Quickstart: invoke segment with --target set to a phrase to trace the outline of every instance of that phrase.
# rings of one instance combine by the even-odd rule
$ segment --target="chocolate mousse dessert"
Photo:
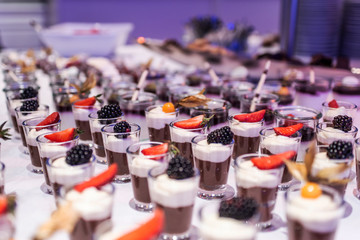
[[[5,164],[1,162],[0,163],[0,195],[3,194],[5,194],[5,185],[4,187],[5,181],[4,177],[5,173]]]
[[[323,112],[323,118],[324,122],[332,122],[334,118],[335,117],[339,115],[346,115],[350,117],[354,118],[358,109],[356,105],[352,103],[343,101],[336,101],[334,98],[333,100],[329,102],[325,102],[322,104]]]
[[[232,81],[223,85],[221,92],[221,96],[223,100],[229,101],[232,105],[232,106],[236,108],[240,108],[240,101],[241,95],[250,91],[254,88],[254,84],[250,83],[251,82],[239,81]]]
[[[356,198],[360,199],[360,138],[357,138],[355,142],[355,148],[356,164],[355,162],[356,168],[356,177],[357,185],[356,190],[355,188],[353,192]]]

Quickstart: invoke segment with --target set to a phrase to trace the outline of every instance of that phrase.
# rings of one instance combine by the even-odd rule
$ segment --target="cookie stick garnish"
[[[260,94],[263,86],[267,77],[268,71],[270,67],[271,63],[271,62],[269,59],[265,64],[265,68],[261,76],[257,86],[254,92],[254,96],[251,102],[250,111],[250,112],[254,112],[255,110],[255,104],[260,102]]]
[[[208,62],[205,63],[205,68],[206,68],[212,80],[216,83],[219,81],[219,78],[214,70]]]

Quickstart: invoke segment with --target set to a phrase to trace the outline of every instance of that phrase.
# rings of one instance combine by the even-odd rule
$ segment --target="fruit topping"
[[[319,197],[320,195],[321,197],[322,192],[321,188],[318,184],[310,182],[307,182],[301,189],[301,196],[305,198],[314,199]]]
[[[290,137],[291,136],[301,129],[302,129],[303,125],[302,123],[299,123],[297,124],[285,127],[278,127],[274,128],[275,133],[278,135],[286,136]]]
[[[309,141],[313,140],[315,136],[315,132],[313,128],[305,125],[300,131],[302,136],[301,141]]]
[[[337,115],[339,116],[335,116],[332,122],[335,129],[339,129],[345,132],[351,131],[352,127],[352,118],[348,116],[344,115]]]
[[[235,115],[234,118],[240,122],[258,122],[262,120],[263,119],[266,112],[266,110],[261,110],[253,113],[243,114]]]
[[[174,103],[168,102],[166,103],[162,106],[162,111],[166,113],[170,113],[175,112],[175,106],[172,104]]]
[[[23,93],[20,93],[20,99],[24,99],[33,98],[38,96],[38,91],[34,89],[34,88],[30,86],[31,87],[28,87],[21,92]]]
[[[6,196],[4,195],[5,196],[0,196],[0,216],[5,213],[7,212],[7,208],[8,204]]]
[[[23,102],[22,106],[20,107],[20,111],[36,111],[38,109],[39,105],[38,101],[36,100],[31,100]]]
[[[228,145],[228,144],[232,143],[234,134],[231,131],[229,126],[226,126],[219,129],[212,131],[207,137],[207,142],[208,144],[213,143],[220,143],[224,145]]]
[[[97,110],[98,118],[100,119],[104,119],[120,117],[122,114],[122,112],[119,105],[117,104],[108,104],[110,105],[106,105],[99,110],[98,112]]]
[[[95,101],[100,101],[99,98],[100,96],[101,98],[101,94],[99,94],[99,95],[84,99],[85,100],[81,100],[74,103],[75,106],[92,106],[97,102]]]
[[[174,127],[175,126],[179,128],[186,129],[193,129],[200,128],[206,126],[209,121],[213,116],[212,116],[209,118],[205,118],[204,115],[200,115],[186,120],[179,121],[174,123]]]
[[[125,121],[121,121],[121,122],[116,123],[113,129],[115,133],[124,133],[131,132],[131,127],[129,123]],[[120,139],[121,138],[126,138],[130,135],[128,134],[120,134],[115,136]]]
[[[38,124],[35,126],[44,126],[52,124],[59,122],[60,118],[60,116],[58,112],[55,112],[51,114]],[[41,130],[43,128],[36,128],[37,131]]]
[[[74,139],[77,133],[80,133],[74,128],[71,128],[61,131],[49,134],[44,136],[47,139],[54,142],[64,142],[69,141]]]
[[[164,154],[168,152],[169,145],[168,143],[165,143],[158,145],[148,148],[142,150],[141,153],[144,155],[148,155],[146,156],[153,155],[159,155]]]
[[[261,157],[253,158],[251,160],[254,165],[259,169],[263,170],[274,169],[279,167],[283,165],[284,161],[285,160],[289,160],[293,158],[296,154],[296,152],[294,151],[288,151],[283,153],[282,153],[265,157]]]
[[[339,106],[336,100],[334,99],[328,103],[328,106],[331,108],[339,108]]]
[[[353,146],[351,142],[349,142],[338,140],[340,141],[335,141],[330,144],[327,148],[327,156],[331,159],[346,159],[353,158]]]
[[[81,192],[88,188],[93,187],[99,188],[111,182],[115,176],[117,172],[117,166],[114,162],[113,164],[111,164],[107,170],[92,178],[87,181],[86,181],[75,186],[74,189],[79,192]]]
[[[10,129],[11,128],[5,128],[4,130],[4,127],[7,122],[6,120],[5,122],[3,122],[0,126],[0,138],[4,139],[6,142],[6,140],[10,140],[11,134],[9,133]]]
[[[92,156],[92,154],[93,150],[91,149],[89,145],[81,144],[71,148],[70,150],[66,152],[66,157],[65,161],[70,165],[74,166],[87,163],[89,162]]]
[[[222,200],[220,204],[219,212],[219,216],[222,217],[232,218],[238,220],[247,220],[254,216],[257,213],[258,209],[258,205],[254,198],[236,197],[233,198],[228,200]]]
[[[179,154],[176,154],[170,161],[167,170],[167,174],[169,178],[176,179],[184,179],[189,178],[194,176],[194,171],[193,167],[192,162],[185,157]]]

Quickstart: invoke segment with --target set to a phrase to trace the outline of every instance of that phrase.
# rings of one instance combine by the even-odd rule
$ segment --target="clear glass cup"
[[[101,129],[106,125],[119,122],[123,120],[123,113],[121,116],[113,118],[101,119],[98,116],[97,112],[92,112],[94,113],[89,114],[89,118],[90,128],[94,145],[95,155],[97,159],[97,162],[101,164],[105,164],[107,163],[106,158],[106,154],[104,146],[103,135],[102,137]]]
[[[179,128],[174,125],[176,122],[184,120],[185,119],[181,119],[170,123],[170,131],[171,141],[179,150],[181,154],[189,160],[193,162],[193,155],[191,142],[194,137],[201,134],[205,134],[207,130],[206,126],[200,128],[192,129],[185,129]]]
[[[69,141],[61,142],[55,142],[51,141],[44,137],[48,134],[50,133],[45,133],[38,136],[37,136],[36,140],[37,146],[39,151],[41,164],[45,179],[45,183],[42,184],[40,188],[43,192],[49,194],[53,194],[46,163],[47,160],[56,156],[61,155],[65,155],[68,150],[75,146],[79,143],[79,137],[78,135],[73,139]]]
[[[228,121],[231,130],[234,134],[234,141],[235,139],[234,149],[232,157],[235,159],[241,155],[251,153],[255,153],[259,151],[260,137],[260,131],[263,127],[264,121],[262,120],[258,122],[240,122],[233,117],[239,114],[235,114],[230,116]]]
[[[322,108],[323,118],[324,122],[332,122],[335,116],[342,115],[346,115],[351,117],[354,119],[356,115],[356,113],[358,109],[357,105],[350,102],[342,101],[337,101],[339,108],[333,108],[328,106],[329,102],[323,102],[322,104]]]
[[[0,195],[3,194],[5,194],[5,164],[2,162],[0,162]]]
[[[265,125],[270,126],[274,124],[274,118],[273,110],[275,110],[278,106],[279,101],[279,97],[277,95],[273,94],[261,93],[260,96],[260,102],[255,104],[255,111],[259,111],[265,109],[266,111],[264,118]],[[252,92],[247,92],[249,93],[245,93],[240,96],[240,105],[241,103],[240,111],[243,113],[250,113],[250,109],[252,101],[254,97],[254,93]]]
[[[3,240],[10,240],[14,239],[15,231],[15,217],[14,215],[10,213],[8,213],[0,215],[0,239]],[[0,194],[1,197],[5,197],[6,196],[1,196]]]
[[[27,166],[27,169],[32,172],[35,173],[39,174],[43,174],[43,170],[41,161],[39,151],[36,140],[37,137],[42,134],[47,133],[55,132],[60,130],[61,123],[61,119],[56,123],[46,125],[36,126],[46,118],[45,116],[43,117],[38,117],[32,118],[25,120],[22,124],[25,131],[25,134],[27,145],[29,152],[31,163],[31,164]]]
[[[107,100],[108,104],[119,104],[119,100],[121,96],[122,95],[129,92],[130,91],[135,91],[136,89],[136,84],[132,82],[128,81],[121,81],[119,82],[113,83],[111,86],[107,87],[104,88],[104,98]]]
[[[16,118],[17,123],[22,141],[22,145],[19,150],[25,154],[29,154],[26,141],[25,132],[24,128],[22,124],[25,120],[36,117],[45,117],[49,115],[49,106],[47,105],[39,105],[38,109],[35,111],[22,111],[20,110],[21,106],[15,108]]]
[[[182,179],[173,179],[169,178],[166,172],[167,168],[166,164],[161,166],[152,168],[148,174],[150,194],[152,202],[157,206],[155,207],[163,210],[165,216],[163,230],[160,239],[191,239],[191,232],[190,234],[194,205],[199,184],[200,176],[199,171],[195,168],[195,173],[193,177]]]
[[[299,150],[297,156],[297,162],[303,162],[305,155],[309,148],[311,144],[315,139],[316,126],[321,118],[323,113],[314,109],[300,106],[290,106],[286,107],[282,107],[275,109],[274,113],[276,120],[276,127],[284,127],[292,125],[299,123],[303,123],[304,125],[300,131],[302,136]]]
[[[260,219],[259,220],[258,227],[263,230],[271,227],[277,225],[273,223],[273,219],[276,219],[276,215],[272,213],[276,202],[276,198],[278,186],[281,182],[284,166],[275,169],[265,170],[261,170],[252,164],[251,159],[259,157],[266,157],[269,155],[263,154],[258,154],[254,153],[252,154],[248,154],[242,155],[235,160],[235,175],[237,191],[237,196],[241,197],[254,198],[258,202],[259,206]]]
[[[96,157],[93,155],[88,163],[72,166],[65,162],[66,154],[61,154],[47,159],[46,164],[48,174],[51,185],[53,189],[53,194],[57,203],[60,195],[60,187],[70,188],[76,185],[89,179],[94,175],[95,163]]]
[[[350,74],[352,75],[337,77],[333,77],[332,86],[332,94],[334,98],[335,99],[341,101],[355,102],[358,103],[358,98],[360,91],[360,78],[356,75]]]
[[[334,240],[337,226],[345,212],[344,202],[337,192],[326,186],[320,185],[323,195],[320,197],[328,197],[332,203],[328,209],[325,204],[319,207],[319,199],[304,199],[301,195],[302,184],[297,184],[290,187],[285,194],[288,236],[289,240],[310,240],[321,239]],[[323,201],[328,205],[331,204],[327,201]],[[303,200],[304,204],[299,204]]]
[[[229,144],[225,145],[221,144],[207,144],[207,134],[204,135],[199,135],[194,137],[191,142],[192,144],[193,160],[197,169],[199,170],[200,174],[200,183],[198,193],[198,197],[204,199],[210,200],[212,199],[231,198],[235,193],[234,189],[229,185],[227,184],[232,152],[233,152],[234,140]]]
[[[90,114],[95,113],[99,110],[100,110],[101,106],[96,104],[97,105],[91,106],[78,106],[73,104],[72,106],[72,110],[75,122],[77,128],[81,130],[82,132],[79,136],[82,143],[89,144],[92,142],[92,136],[90,127],[89,116]]]
[[[131,145],[140,141],[140,132],[141,130],[139,125],[135,124],[130,124],[131,128],[131,132],[121,133],[114,133],[114,127],[116,124],[105,125],[101,130],[107,159],[108,166],[116,162],[118,168],[117,169],[117,173],[114,179],[114,182],[119,183],[125,183],[130,182],[131,178],[128,164],[127,155],[126,149]]]
[[[144,155],[140,152],[143,149],[163,144],[162,142],[150,142],[143,142],[135,143],[129,146],[126,151],[127,153],[128,166],[130,171],[132,184],[133,188],[134,198],[130,200],[130,206],[134,209],[138,211],[152,211],[153,208],[153,204],[151,200],[149,191],[148,174],[149,170],[155,167],[163,165],[167,166],[170,156],[168,152],[163,154],[157,155]]]
[[[230,102],[234,108],[240,108],[240,99],[242,94],[252,91],[255,87],[253,83],[242,81],[231,81],[225,84],[224,84],[221,90],[221,98],[225,100]]]
[[[162,111],[162,105],[155,105],[147,108],[145,112],[147,126],[148,128],[150,142],[151,141],[169,142],[171,137],[170,136],[170,129],[169,124],[177,119],[179,114],[179,109],[175,109],[175,112],[170,113],[166,113]]]
[[[335,129],[333,128],[333,124],[329,122],[324,122],[322,123],[318,123],[316,127],[316,136],[317,144],[320,145],[329,145],[333,142],[338,140],[349,141],[353,143],[356,137],[358,130],[354,125],[351,130],[347,132],[345,132],[339,129]]]
[[[355,140],[355,154],[356,162],[355,160],[356,170],[356,177],[357,183],[356,187],[353,192],[354,196],[360,199],[360,138],[359,138]]]
[[[273,155],[282,153],[288,151],[293,151],[298,152],[300,145],[301,139],[301,135],[300,130],[289,137],[285,136],[277,135],[276,134],[273,128],[265,128],[260,131],[260,153],[269,155]],[[294,183],[293,178],[291,174],[286,167],[284,169],[283,176],[281,182],[278,187],[279,190],[284,191]],[[296,162],[297,154],[296,154],[290,161]]]
[[[188,96],[194,95],[198,93],[203,89],[194,87],[187,86],[172,86],[174,87],[170,87],[168,94],[169,100],[171,102],[176,106],[180,100]],[[190,115],[190,108],[180,107],[179,108],[180,114],[183,114]]]

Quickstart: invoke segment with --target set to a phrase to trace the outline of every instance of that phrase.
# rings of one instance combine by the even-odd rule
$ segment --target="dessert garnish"
[[[84,83],[83,82],[80,86],[72,83],[72,84],[69,85],[73,87],[77,90],[77,94],[73,95],[69,100],[71,104],[72,103],[80,99],[81,94],[82,95],[90,92],[92,88],[94,88],[96,85],[97,79],[95,74],[91,73]]]
[[[4,129],[5,124],[6,126],[7,121],[3,122],[0,126],[0,138],[4,139],[6,142],[6,140],[10,140],[11,134],[9,133],[10,129],[11,128],[6,128]]]
[[[265,170],[274,169],[279,167],[283,165],[285,160],[289,160],[293,158],[296,154],[296,152],[294,151],[288,151],[282,153],[269,156],[265,157],[262,157],[252,158],[251,161],[258,169]]]
[[[20,111],[36,111],[38,109],[39,105],[38,101],[36,100],[31,100],[23,102],[22,106],[20,107]]]
[[[278,135],[286,136],[290,137],[291,136],[303,128],[303,124],[301,123],[299,123],[297,124],[285,127],[278,127],[274,128],[275,133]]]
[[[85,100],[80,100],[74,103],[75,106],[93,106],[96,102],[97,101],[101,103],[103,101],[98,98],[100,98],[102,94],[100,94],[98,95],[84,99]]]
[[[327,156],[331,159],[346,159],[353,158],[353,146],[351,142],[348,142],[340,140],[339,141],[335,141],[330,144],[327,148]]]
[[[54,142],[64,142],[72,140],[76,137],[77,134],[81,134],[82,132],[79,130],[75,128],[71,128],[61,131],[49,134],[44,136],[47,139]]]
[[[91,149],[89,145],[81,144],[78,145],[73,147],[68,151],[66,153],[66,160],[65,158],[66,163],[72,166],[88,163],[90,160],[91,159],[93,150]]]
[[[5,196],[0,196],[0,216],[5,213],[7,212],[7,200]]]
[[[28,87],[21,92],[23,93],[20,93],[20,99],[24,99],[33,98],[38,96],[38,91],[33,88],[33,87],[30,86]]]
[[[207,136],[207,142],[208,144],[213,143],[219,143],[223,145],[227,145],[231,143],[233,141],[233,137],[234,135],[231,130],[229,126],[226,126],[221,128],[213,131]]]
[[[147,156],[150,155],[159,155],[167,153],[169,148],[169,144],[168,143],[164,143],[159,145],[158,145],[148,148],[142,150],[141,152],[142,154]]]
[[[288,87],[284,86],[282,86],[277,93],[279,95],[284,95],[282,96],[290,95],[290,93]]]
[[[208,102],[212,100],[208,98],[204,95],[205,89],[203,89],[198,93],[194,95],[188,96],[180,100],[178,104],[184,107],[191,108],[205,105],[206,107],[207,103]]]
[[[322,193],[321,187],[316,183],[311,182],[307,182],[301,189],[301,196],[304,198],[314,199],[320,197]]]
[[[60,116],[58,112],[55,112],[51,114],[42,121],[35,126],[44,126],[52,124],[59,122],[60,118]],[[38,131],[44,128],[36,128],[37,132]]]
[[[263,119],[266,112],[266,110],[261,110],[259,111],[247,114],[243,114],[235,115],[234,118],[240,122],[258,122],[262,120]]]
[[[337,115],[339,116],[335,116],[332,122],[335,129],[339,129],[345,132],[351,131],[352,125],[352,118],[346,115]]]
[[[172,104],[174,103],[168,102],[166,103],[162,106],[162,111],[166,113],[170,113],[175,112],[175,106]]]
[[[257,212],[259,207],[255,199],[251,198],[239,197],[234,197],[234,198],[227,200],[222,200],[220,204],[219,212],[219,216],[221,217],[232,218],[238,220],[247,220],[254,216]]]
[[[116,123],[113,129],[115,133],[124,133],[131,132],[131,127],[129,123],[125,121],[121,121],[121,122]],[[130,135],[128,134],[120,134],[115,136],[120,139],[126,138]]]
[[[210,120],[214,115],[210,116],[212,117],[207,118],[206,119],[204,115],[200,115],[186,120],[175,122],[174,125],[175,126],[179,128],[186,129],[195,129],[203,127],[207,125]]]
[[[122,112],[119,105],[117,104],[109,104],[104,106],[99,110],[97,112],[99,118],[102,119],[114,118],[118,117],[122,115]]]
[[[174,155],[169,162],[168,168],[167,168],[166,172],[170,179],[183,179],[190,178],[194,176],[194,171],[193,167],[192,162],[185,157],[179,154]]]
[[[336,100],[334,99],[328,103],[328,107],[333,108],[339,108],[339,106]]]

